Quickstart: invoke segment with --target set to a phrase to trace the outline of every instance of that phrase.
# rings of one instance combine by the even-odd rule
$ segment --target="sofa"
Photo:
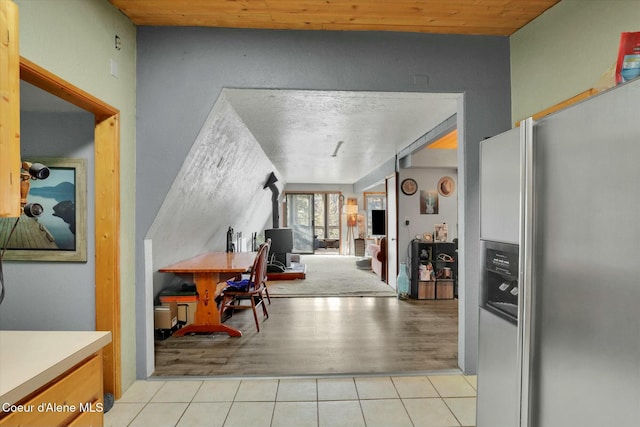
[[[387,245],[386,236],[380,239],[379,244],[370,243],[367,248],[368,253],[371,255],[371,268],[374,273],[382,280],[386,282],[387,254]]]

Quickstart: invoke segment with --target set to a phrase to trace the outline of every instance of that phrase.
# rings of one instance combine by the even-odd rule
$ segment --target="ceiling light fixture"
[[[338,152],[341,146],[344,142],[345,141],[338,141],[338,142],[334,151],[331,157],[337,157]]]

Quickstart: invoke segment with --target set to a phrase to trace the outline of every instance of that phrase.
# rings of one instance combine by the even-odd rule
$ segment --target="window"
[[[324,239],[340,240],[340,193],[286,192],[286,199],[285,218],[284,222],[285,226],[293,229],[294,237],[294,251],[300,253],[313,253],[318,241]]]
[[[314,213],[315,225],[314,232],[318,239],[322,239],[326,238],[333,239],[340,239],[340,226],[339,222],[340,218],[339,211],[339,193],[316,193],[314,196]]]
[[[364,193],[365,207],[367,214],[367,236],[372,236],[371,221],[371,210],[386,210],[386,197],[385,193]]]

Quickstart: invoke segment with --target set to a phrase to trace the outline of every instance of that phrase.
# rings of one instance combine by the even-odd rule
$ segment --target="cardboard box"
[[[175,301],[171,301],[160,306],[154,306],[154,323],[156,329],[171,329],[177,325],[178,318],[177,317],[177,305]]]
[[[198,299],[197,295],[180,295],[182,296],[174,295],[162,295],[158,298],[163,305],[174,301],[177,305],[177,311],[178,321],[183,323],[185,325],[193,324],[195,320],[195,313],[198,303]]]
[[[182,322],[186,325],[193,324],[195,321],[195,314],[197,306],[197,301],[195,302],[190,302],[178,303],[178,321]]]

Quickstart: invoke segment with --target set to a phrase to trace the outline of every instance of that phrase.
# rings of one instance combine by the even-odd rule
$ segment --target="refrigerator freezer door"
[[[490,312],[480,308],[479,319],[478,389],[476,426],[481,427],[514,427],[518,425],[519,410],[518,377],[518,370],[516,361],[517,339],[517,329],[515,325],[501,318]]]
[[[640,80],[636,80],[541,120],[534,126],[534,186],[533,257],[532,261],[534,302],[532,373],[530,379],[530,425],[540,427],[599,426],[640,427],[640,266],[640,127],[638,121],[640,106]]]
[[[519,244],[520,172],[520,129],[512,129],[508,131],[481,142],[480,155],[480,238],[484,240],[515,244]]]

